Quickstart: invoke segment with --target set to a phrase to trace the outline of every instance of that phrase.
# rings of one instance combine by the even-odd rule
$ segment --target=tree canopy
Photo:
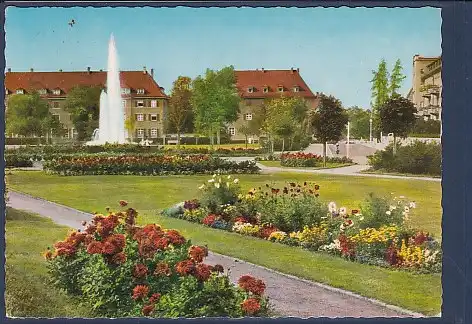
[[[180,76],[174,81],[170,99],[167,114],[167,118],[169,129],[175,130],[177,134],[178,146],[180,145],[180,135],[186,125],[188,121],[192,119],[192,107],[191,103],[192,95],[192,88],[191,90],[192,81],[190,77]]]
[[[400,96],[391,98],[380,107],[380,118],[382,131],[389,133],[393,133],[395,137],[405,137],[414,126],[416,121],[415,112],[416,114],[416,109],[413,103],[409,100]]]
[[[368,139],[370,136],[370,125],[371,111],[360,108],[360,107],[355,106],[347,109],[347,112],[350,124],[350,133],[353,138],[358,138]]]

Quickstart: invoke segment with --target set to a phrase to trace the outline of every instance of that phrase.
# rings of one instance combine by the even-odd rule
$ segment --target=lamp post
[[[369,124],[370,126],[369,135],[370,140],[371,144],[373,142],[372,131],[372,124],[373,120],[372,119],[372,114],[369,120]]]
[[[349,158],[349,152],[350,136],[350,123],[348,120],[347,127],[347,136],[346,153],[346,157]]]

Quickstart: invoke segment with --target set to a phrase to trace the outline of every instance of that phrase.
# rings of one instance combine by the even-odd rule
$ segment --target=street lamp
[[[350,135],[350,123],[348,120],[347,127],[347,136],[346,153],[346,157],[349,158],[349,151]]]
[[[370,128],[370,133],[369,133],[370,135],[369,136],[371,144],[373,142],[372,131],[372,124],[373,120],[372,119],[372,114],[369,120]]]

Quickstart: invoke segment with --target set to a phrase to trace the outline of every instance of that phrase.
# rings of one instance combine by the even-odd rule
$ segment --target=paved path
[[[210,252],[206,262],[210,264],[220,264],[230,269],[230,277],[234,283],[241,275],[250,274],[265,281],[267,288],[267,294],[277,313],[281,316],[288,316],[305,318],[310,317],[421,317],[422,315],[406,311],[394,306],[389,306],[377,301],[368,299],[342,290],[279,273],[272,270],[229,257]],[[50,218],[57,223],[75,228],[81,228],[82,220],[90,220],[93,215],[17,192],[10,191],[8,205],[14,208],[29,211]]]

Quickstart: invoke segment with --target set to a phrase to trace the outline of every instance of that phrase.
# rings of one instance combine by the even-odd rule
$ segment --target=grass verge
[[[387,175],[399,176],[412,177],[432,178],[441,179],[441,176],[436,175],[420,174],[405,173],[395,172],[391,172],[380,170],[376,170],[368,169],[366,170],[360,171],[360,173],[368,174]]]
[[[259,163],[265,166],[270,167],[275,167],[299,169],[308,169],[312,170],[323,169],[328,169],[344,167],[355,165],[352,163],[334,163],[328,162],[326,163],[326,167],[321,166],[317,167],[289,167],[281,166],[281,162],[279,161],[256,161]]]
[[[68,229],[54,223],[50,220],[30,213],[10,208],[6,209],[6,262],[5,266],[6,276],[6,286],[5,295],[6,311],[9,316],[22,317],[42,317],[46,318],[63,317],[88,317],[90,314],[87,307],[81,305],[78,300],[67,295],[50,284],[45,261],[41,254],[46,248],[65,236]]]

